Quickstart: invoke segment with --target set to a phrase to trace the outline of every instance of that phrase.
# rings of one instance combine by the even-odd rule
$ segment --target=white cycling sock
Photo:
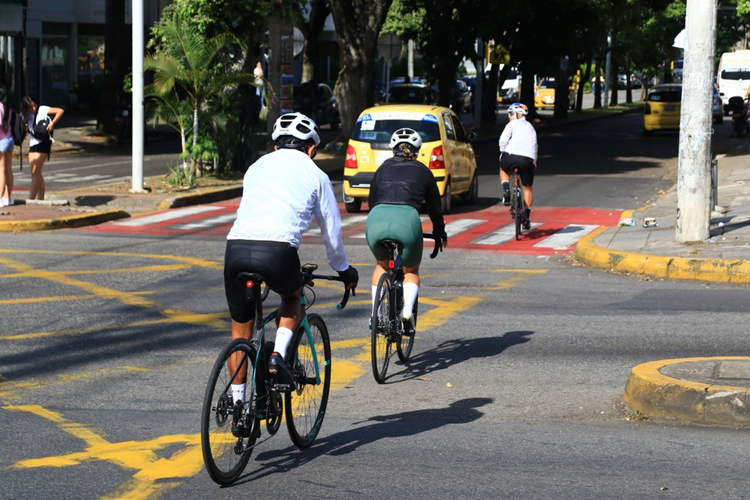
[[[277,330],[274,348],[274,351],[280,354],[285,358],[287,351],[288,346],[292,338],[293,333],[290,329],[283,327],[279,327]]]
[[[402,312],[402,318],[410,317],[413,309],[414,304],[417,298],[419,289],[419,285],[412,283],[404,283],[403,286],[404,304],[404,308]]]
[[[232,397],[234,402],[240,401],[245,402],[245,392],[246,384],[231,384]]]
[[[377,287],[376,285],[372,285],[372,300],[371,315],[375,315],[374,314],[376,299]]]

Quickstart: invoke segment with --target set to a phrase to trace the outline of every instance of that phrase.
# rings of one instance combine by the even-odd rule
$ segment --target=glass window
[[[723,70],[721,76],[722,79],[735,80],[746,80],[750,79],[750,69],[729,69],[727,70]]]
[[[648,101],[655,102],[681,102],[681,91],[671,90],[669,91],[655,91],[651,93],[648,97]]]
[[[392,134],[397,130],[401,128],[411,128],[419,133],[423,142],[435,142],[440,140],[440,132],[438,123],[435,121],[421,121],[400,119],[390,120],[377,120],[377,116],[373,114],[374,120],[360,121],[357,122],[351,137],[354,140],[369,143],[389,144]]]
[[[78,98],[80,106],[95,109],[99,106],[99,100],[103,86],[104,70],[104,37],[93,37],[79,37],[78,42],[78,73],[76,94]]]
[[[468,142],[466,137],[466,133],[464,128],[457,116],[452,115],[452,119],[455,133],[457,141],[462,142]]]
[[[448,112],[443,115],[445,129],[446,131],[446,135],[449,140],[455,140],[456,138],[452,121],[451,116]]]
[[[395,87],[390,90],[389,102],[406,103],[423,103],[426,101],[425,96],[425,88],[419,87],[412,87],[406,86],[404,87]]]
[[[57,36],[44,36],[42,44],[42,53],[41,57],[42,73],[42,104],[53,106],[67,106],[69,100],[68,77],[69,60],[68,55],[69,37]]]

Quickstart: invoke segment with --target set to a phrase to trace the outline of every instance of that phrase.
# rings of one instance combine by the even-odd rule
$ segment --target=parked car
[[[396,85],[403,84],[425,84],[427,83],[425,79],[421,77],[397,77],[390,80],[389,85],[389,89]]]
[[[436,103],[436,95],[432,88],[426,84],[417,84],[411,83],[409,84],[397,84],[390,88],[388,102],[390,104],[432,104]]]
[[[520,100],[521,76],[519,72],[516,68],[512,68],[502,85],[498,97],[498,103],[511,104]]]
[[[294,87],[294,111],[303,113],[313,119],[320,126],[325,124],[329,124],[332,130],[337,130],[340,125],[340,116],[335,96],[332,90],[327,84],[320,83],[313,87],[313,82],[305,82]]]
[[[712,110],[712,114],[713,122],[717,124],[723,123],[724,112],[723,107],[723,102],[719,94],[716,84],[714,84],[713,87]]]
[[[473,112],[472,103],[472,93],[467,83],[460,79],[457,79],[455,84],[451,92],[451,108],[460,116],[462,113]]]
[[[471,92],[471,96],[470,105],[471,111],[473,112],[475,104],[476,88],[476,76],[464,75],[460,79],[465,82],[468,86]]]
[[[535,107],[538,109],[553,109],[555,102],[556,82],[555,78],[548,77],[550,78],[542,78],[539,83],[535,88]],[[571,109],[575,109],[575,102],[577,95],[577,85],[575,84],[570,86],[568,93],[568,105]]]
[[[623,74],[618,74],[618,90],[627,90],[627,75]],[[634,75],[630,76],[631,85],[631,89],[640,89],[642,86],[641,80]]]
[[[375,172],[384,161],[393,155],[389,142],[394,131],[401,128],[411,128],[419,133],[423,142],[417,159],[427,166],[435,176],[441,197],[443,212],[447,213],[451,209],[453,195],[460,195],[468,205],[476,203],[478,198],[478,185],[477,166],[474,152],[470,142],[474,137],[473,132],[467,133],[458,116],[453,110],[444,107],[423,105],[386,105],[365,109],[358,119],[348,144],[344,169],[343,196],[346,210],[351,213],[360,212],[362,201],[367,201],[371,182]]]
[[[675,130],[679,129],[680,122],[681,100],[682,87],[681,84],[661,84],[651,88],[647,97],[644,110],[643,135],[652,135],[657,130]]]

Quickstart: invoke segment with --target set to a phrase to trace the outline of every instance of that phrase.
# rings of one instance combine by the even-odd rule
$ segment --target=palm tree
[[[234,45],[239,46],[243,53],[247,50],[245,44],[231,33],[223,33],[207,40],[200,30],[188,23],[178,11],[160,27],[161,43],[154,54],[145,56],[144,69],[154,71],[153,88],[156,97],[165,97],[175,92],[177,85],[187,94],[193,109],[193,147],[198,143],[199,129],[198,113],[208,98],[215,94],[223,91],[228,87],[244,83],[256,86],[254,74],[228,70],[217,61],[219,53],[225,48]],[[195,169],[195,159],[191,158],[191,169]]]

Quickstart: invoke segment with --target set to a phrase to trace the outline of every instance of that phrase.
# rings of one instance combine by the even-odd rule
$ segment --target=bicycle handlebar
[[[344,294],[341,302],[336,306],[337,310],[342,310],[346,305],[348,301],[350,294],[356,297],[356,293],[355,288],[349,289],[350,288],[345,288]],[[321,279],[323,280],[343,282],[342,278],[338,276],[328,275],[316,275],[308,272],[307,276],[310,280]]]
[[[442,252],[442,241],[438,238],[432,233],[424,233],[423,236],[426,239],[432,239],[435,241],[433,250],[430,256],[431,260],[435,258],[439,252]]]

